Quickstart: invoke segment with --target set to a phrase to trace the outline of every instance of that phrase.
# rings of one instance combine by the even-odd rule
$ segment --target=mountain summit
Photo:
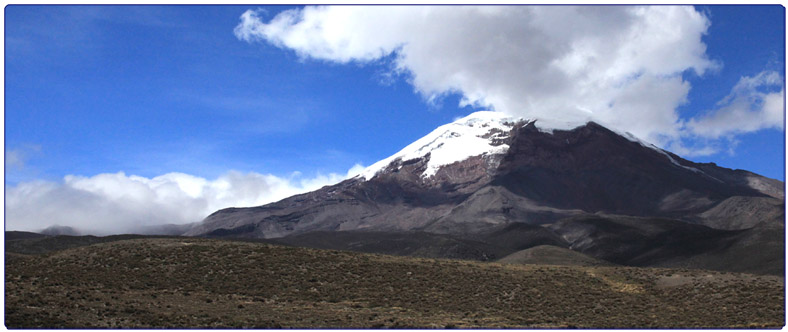
[[[716,250],[720,246],[734,247],[746,231],[773,234],[784,225],[784,183],[746,171],[725,169],[712,163],[695,163],[641,141],[631,135],[618,133],[593,122],[578,124],[509,118],[494,112],[477,112],[437,129],[393,155],[370,166],[357,176],[340,183],[259,207],[224,209],[213,213],[185,235],[292,239],[299,244],[312,245],[309,234],[337,234],[335,238],[365,232],[365,243],[372,245],[376,237],[390,238],[395,233],[418,233],[432,241],[450,238],[464,248],[473,248],[472,258],[490,259],[538,245],[552,245],[572,249],[620,264],[650,265],[655,263],[644,257],[621,257],[610,254],[627,248],[603,249],[611,240],[633,232],[647,241],[679,231],[686,237],[672,248],[676,254],[654,258],[661,262],[670,261],[677,255],[689,256],[709,253],[705,249],[692,247],[701,238]],[[417,255],[447,256],[431,251]],[[654,247],[637,250],[657,252]],[[343,249],[347,243],[333,243]]]

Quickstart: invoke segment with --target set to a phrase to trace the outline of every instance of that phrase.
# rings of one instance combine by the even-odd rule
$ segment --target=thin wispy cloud
[[[730,94],[718,103],[718,108],[711,110],[696,118],[690,119],[687,123],[687,129],[693,134],[710,138],[716,138],[770,128],[779,129],[784,129],[784,94],[783,77],[775,71],[764,71],[752,77],[746,76],[741,78],[733,88]]]
[[[318,103],[307,98],[290,99],[262,94],[254,96],[243,96],[228,94],[223,95],[199,93],[191,91],[175,91],[170,94],[173,101],[190,105],[200,109],[217,119],[222,119],[232,126],[231,130],[235,133],[259,134],[286,133],[296,132],[310,124],[320,107]]]
[[[41,152],[41,146],[36,144],[24,144],[22,146],[5,150],[5,166],[6,170],[18,170],[24,168],[26,165],[28,160]]]

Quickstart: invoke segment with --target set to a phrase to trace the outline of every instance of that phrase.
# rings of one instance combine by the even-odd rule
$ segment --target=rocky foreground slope
[[[784,323],[784,278],[697,270],[600,266],[592,267],[506,264],[379,255],[290,247],[251,242],[188,238],[139,238],[102,243],[35,255],[5,253],[5,326],[9,328],[161,328],[229,328],[334,327],[351,328],[402,327],[439,328],[462,327],[524,327],[669,328],[783,327]],[[553,255],[561,255],[561,250],[547,249]]]

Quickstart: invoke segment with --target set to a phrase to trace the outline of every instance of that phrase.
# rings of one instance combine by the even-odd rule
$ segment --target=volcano
[[[536,246],[551,246],[569,250],[543,250],[538,252],[583,254],[606,264],[701,268],[730,271],[781,274],[784,269],[784,183],[743,170],[732,170],[709,163],[694,163],[641,140],[628,133],[615,131],[593,122],[575,124],[511,118],[495,112],[477,112],[439,128],[390,157],[373,164],[357,176],[334,185],[258,207],[222,209],[184,233],[189,236],[251,238],[292,245],[431,257],[495,260]]]

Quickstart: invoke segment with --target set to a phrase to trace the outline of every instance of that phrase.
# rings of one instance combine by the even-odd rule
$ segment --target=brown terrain
[[[509,264],[460,260],[405,257],[320,249],[301,248],[248,241],[187,238],[121,238],[84,241],[77,237],[49,237],[49,242],[34,238],[6,240],[6,248],[27,254],[5,252],[5,325],[9,328],[242,328],[375,328],[379,327],[460,328],[534,328],[539,327],[626,328],[779,328],[785,325],[784,277],[685,269],[604,266],[588,257],[562,255],[568,250],[541,247],[510,257],[512,261],[539,261],[540,252],[563,261],[593,263],[570,266]],[[36,246],[35,250],[25,249],[25,243]]]

